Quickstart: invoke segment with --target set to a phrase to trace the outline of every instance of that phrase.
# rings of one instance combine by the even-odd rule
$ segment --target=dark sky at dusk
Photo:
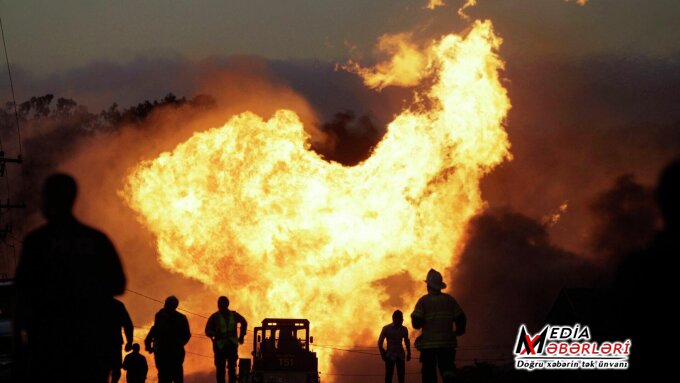
[[[29,73],[41,76],[59,73],[100,61],[126,62],[141,57],[183,57],[193,60],[219,55],[248,54],[274,59],[344,60],[351,52],[369,55],[378,35],[408,30],[459,31],[467,24],[455,14],[462,1],[448,0],[447,6],[431,11],[424,9],[425,0],[294,0],[281,1],[261,0],[169,0],[93,2],[84,0],[46,1],[0,1],[0,10],[5,26],[8,48],[14,65]],[[677,52],[680,35],[677,17],[680,12],[680,2],[672,0],[592,0],[582,7],[562,0],[480,0],[478,6],[468,11],[472,18],[491,18],[505,41],[503,51],[506,55],[571,57],[592,54],[613,54],[664,56]]]

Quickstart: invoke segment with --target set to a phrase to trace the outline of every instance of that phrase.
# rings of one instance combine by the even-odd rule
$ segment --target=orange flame
[[[438,7],[444,6],[444,0],[429,0],[427,5],[426,6],[427,9],[433,10],[437,8]]]
[[[363,68],[357,63],[351,60],[345,65],[341,67],[348,71],[356,73],[364,79],[364,83],[369,87],[381,90],[387,86],[391,85],[408,87],[418,85],[428,74],[430,64],[429,60],[430,56],[429,52],[420,50],[415,43],[411,42],[411,34],[407,33],[393,35],[387,34],[380,37],[377,48],[381,52],[385,53],[392,57],[388,60],[378,64],[372,68]]]
[[[542,218],[542,222],[544,226],[551,227],[557,224],[561,218],[563,214],[567,212],[568,208],[568,201],[565,201],[554,211],[547,215]]]
[[[140,220],[156,237],[160,264],[173,271],[201,281],[216,294],[228,294],[234,307],[255,323],[266,317],[309,317],[317,343],[342,345],[374,343],[374,339],[360,339],[360,334],[374,333],[394,309],[385,302],[395,302],[378,282],[399,274],[421,281],[429,268],[445,269],[453,263],[468,219],[483,207],[478,180],[510,155],[508,139],[502,123],[511,105],[497,73],[504,66],[495,52],[501,43],[488,22],[476,22],[466,37],[449,34],[417,53],[427,56],[425,71],[431,88],[417,92],[417,103],[391,121],[384,137],[367,160],[351,168],[323,159],[309,147],[309,137],[295,112],[281,109],[267,120],[249,112],[232,117],[225,125],[194,134],[190,139],[153,160],[145,161],[132,170],[121,194]],[[399,292],[398,301],[407,315],[424,289]],[[321,371],[330,371],[331,350],[319,348]],[[364,77],[389,75],[397,66],[378,66]],[[375,83],[382,87],[399,81],[396,77],[380,77]]]

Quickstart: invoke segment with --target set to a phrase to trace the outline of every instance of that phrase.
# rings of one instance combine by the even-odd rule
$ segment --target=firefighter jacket
[[[247,322],[243,316],[234,311],[228,310],[222,312],[219,311],[212,314],[209,318],[206,324],[205,331],[206,336],[212,339],[217,347],[221,349],[229,342],[236,346],[238,343],[239,336],[245,336],[247,328]],[[237,324],[241,324],[240,331],[240,335],[237,337]]]
[[[415,345],[417,349],[455,348],[457,345],[456,333],[454,331],[454,323],[456,323],[458,328],[459,322],[464,328],[464,315],[463,311],[457,302],[452,296],[445,293],[437,292],[431,292],[419,299],[411,316],[414,327],[419,328],[422,326],[422,334],[416,341]]]

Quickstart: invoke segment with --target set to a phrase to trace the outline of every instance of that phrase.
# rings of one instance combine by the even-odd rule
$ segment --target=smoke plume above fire
[[[368,159],[351,167],[328,161],[310,149],[310,137],[295,111],[281,109],[268,118],[248,111],[230,118],[225,124],[199,132],[170,151],[136,166],[130,173],[121,195],[156,239],[160,263],[169,270],[201,282],[214,292],[227,294],[254,323],[266,317],[305,317],[311,320],[319,344],[352,344],[364,341],[356,338],[373,328],[390,301],[390,290],[379,291],[379,281],[406,273],[407,279],[420,280],[430,267],[445,269],[460,246],[467,221],[484,207],[479,188],[480,179],[509,156],[509,142],[502,124],[511,105],[498,76],[503,65],[496,53],[500,43],[489,22],[475,22],[467,36],[447,35],[416,52],[427,57],[426,73],[416,91],[416,102],[393,119],[385,134]],[[362,75],[366,81],[381,75],[376,84],[391,85],[389,72],[396,67],[379,65]],[[422,290],[399,291],[399,300],[408,311]],[[331,354],[322,352],[321,369],[328,371]]]

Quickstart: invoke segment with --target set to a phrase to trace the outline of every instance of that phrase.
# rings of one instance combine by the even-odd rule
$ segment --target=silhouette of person
[[[408,329],[403,324],[403,314],[400,310],[396,310],[392,315],[393,322],[383,327],[379,336],[378,342],[378,346],[382,358],[385,363],[385,383],[392,383],[395,366],[397,370],[397,378],[399,383],[404,383],[405,379],[405,361],[410,361],[411,357],[410,342],[408,336]],[[382,346],[387,339],[387,350]],[[406,347],[406,352],[405,354],[402,342]]]
[[[158,373],[158,379],[159,383],[183,383],[183,364],[185,356],[185,352],[184,347],[188,342],[191,337],[190,328],[186,316],[176,311],[180,301],[174,296],[171,296],[165,299],[164,307],[155,316],[154,324],[145,339],[145,346],[148,352],[153,353]]]
[[[214,362],[216,367],[216,381],[219,383],[225,383],[225,364],[228,368],[229,383],[236,383],[236,366],[238,359],[238,345],[243,344],[247,330],[247,320],[236,311],[229,310],[229,299],[224,296],[220,296],[217,303],[218,307],[218,311],[212,314],[207,321],[205,329],[205,333],[213,342]],[[240,324],[240,329],[238,337],[237,336],[237,324]]]
[[[622,294],[625,311],[622,316],[627,319],[627,329],[631,339],[630,370],[634,378],[643,379],[651,371],[659,372],[665,369],[670,370],[674,364],[671,360],[672,353],[662,352],[675,335],[663,336],[659,329],[672,325],[674,307],[671,303],[674,297],[676,274],[676,268],[672,266],[680,253],[680,158],[667,166],[661,173],[656,190],[656,198],[664,225],[660,231],[645,249],[631,254],[624,258],[617,272],[616,286]]]
[[[108,341],[110,345],[111,377],[111,383],[116,383],[120,380],[122,363],[122,347],[124,343],[121,333],[122,328],[126,338],[125,351],[130,351],[132,347],[134,327],[128,311],[123,303],[116,299],[112,299],[110,307],[111,324],[110,335]]]
[[[25,366],[25,371],[20,372],[21,379],[31,382],[103,382],[107,380],[110,368],[107,358],[109,352],[108,345],[102,342],[101,329],[111,327],[110,318],[104,315],[113,296],[121,294],[125,291],[126,280],[119,257],[113,245],[105,234],[81,223],[73,216],[72,210],[77,194],[77,183],[71,176],[64,174],[54,174],[45,181],[42,191],[41,209],[47,223],[26,236],[15,277],[17,300],[15,316],[15,330],[20,343],[20,365]]]
[[[457,343],[456,336],[463,335],[466,328],[466,316],[457,302],[451,295],[440,292],[446,287],[441,274],[434,269],[430,269],[425,280],[428,293],[419,299],[411,315],[412,324],[415,329],[422,329],[422,334],[415,340],[415,346],[420,352],[420,361],[422,365],[421,374],[423,383],[437,383],[436,371],[438,367],[444,383],[452,383],[455,371],[455,358]]]
[[[148,371],[148,365],[145,357],[140,352],[140,345],[136,343],[132,345],[132,352],[127,355],[126,356],[122,364],[122,368],[126,370],[126,379],[128,383],[144,383],[146,379]]]

